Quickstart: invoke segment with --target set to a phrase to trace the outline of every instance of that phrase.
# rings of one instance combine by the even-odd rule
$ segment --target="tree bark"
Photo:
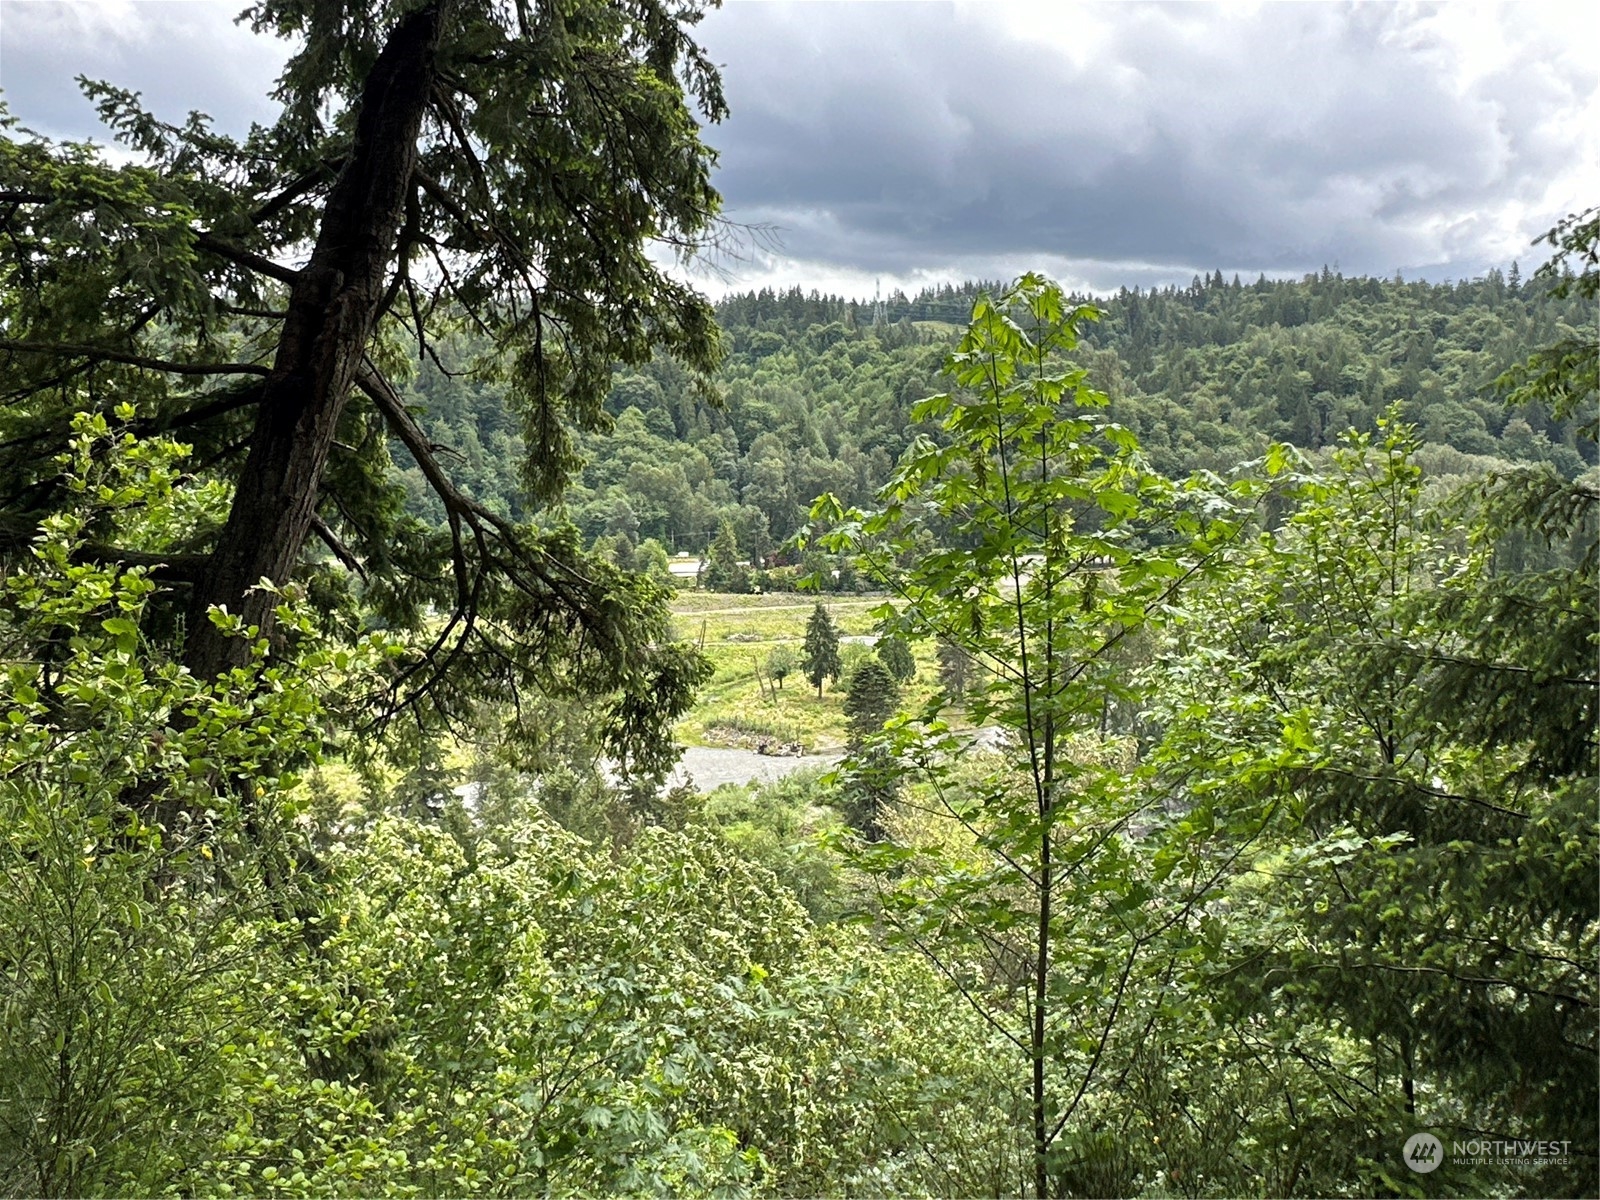
[[[222,605],[265,633],[271,629],[275,598],[254,588],[264,578],[279,586],[287,582],[314,521],[320,486],[341,413],[377,322],[415,167],[421,126],[435,79],[437,51],[450,0],[437,0],[403,18],[392,31],[363,86],[353,145],[328,199],[311,259],[294,277],[288,309],[229,516],[204,579],[193,593],[184,661],[201,678],[213,678],[250,658],[248,642],[222,634],[206,616],[209,606]]]

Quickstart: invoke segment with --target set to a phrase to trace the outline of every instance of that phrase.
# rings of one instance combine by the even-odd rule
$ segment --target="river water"
[[[806,768],[835,766],[843,756],[838,752],[789,756],[764,755],[740,748],[690,746],[684,748],[682,758],[669,776],[665,786],[671,787],[690,782],[700,791],[707,792],[722,784],[743,784],[756,781],[771,782]],[[972,744],[991,747],[997,742],[999,731],[990,727],[971,731]],[[475,808],[481,784],[469,783],[454,789],[470,808]]]
[[[674,786],[691,781],[699,791],[708,791],[724,783],[742,784],[753,781],[770,782],[807,767],[831,766],[839,762],[839,754],[811,754],[800,756],[762,755],[746,749],[692,746],[685,749],[681,760],[668,779],[668,786]]]
[[[668,778],[667,787],[675,786],[690,781],[701,791],[708,791],[724,783],[742,784],[754,781],[770,782],[807,767],[830,767],[837,764],[843,755],[838,752],[794,757],[763,755],[747,749],[691,746],[685,748],[682,759]],[[1002,743],[1002,731],[994,726],[968,730],[964,735],[970,745],[985,749],[995,749]]]

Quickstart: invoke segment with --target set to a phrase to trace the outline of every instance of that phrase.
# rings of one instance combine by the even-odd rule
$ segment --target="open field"
[[[840,613],[849,611],[864,612],[881,603],[886,598],[881,594],[812,594],[783,591],[758,594],[733,594],[688,589],[678,593],[672,603],[673,615],[682,617],[745,612],[760,610],[795,610],[809,614],[819,600],[834,612],[836,624]]]
[[[779,689],[766,674],[767,657],[777,645],[789,645],[799,659],[807,622],[819,598],[827,609],[843,637],[871,637],[875,624],[870,612],[884,602],[884,597],[848,595],[811,598],[789,593],[756,596],[684,591],[673,604],[678,636],[699,643],[717,668],[693,711],[676,727],[679,739],[690,745],[752,745],[761,740],[801,744],[808,753],[842,749],[846,739],[846,722],[843,712],[844,680],[826,682],[821,698],[796,668]],[[913,647],[918,666],[917,675],[901,692],[904,704],[922,704],[938,686],[932,645]],[[841,657],[846,668],[871,651],[867,644],[841,644]]]

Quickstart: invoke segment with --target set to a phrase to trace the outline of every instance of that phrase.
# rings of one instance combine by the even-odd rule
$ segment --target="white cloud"
[[[146,106],[164,119],[181,120],[192,110],[207,112],[223,130],[242,134],[252,121],[271,120],[277,107],[266,97],[287,54],[285,43],[257,35],[234,21],[244,0],[0,0],[0,85],[10,110],[27,126],[57,138],[108,138],[74,80],[80,75],[142,92]]]

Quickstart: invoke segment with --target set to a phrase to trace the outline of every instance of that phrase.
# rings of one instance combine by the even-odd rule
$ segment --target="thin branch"
[[[1328,774],[1362,782],[1394,784],[1404,789],[1445,800],[1467,803],[1501,815],[1523,821],[1530,819],[1530,814],[1507,808],[1481,798],[1452,792],[1420,783],[1416,781],[1392,776],[1373,775],[1337,767],[1325,766],[1320,769]]]
[[[488,240],[477,227],[471,215],[448,191],[440,182],[419,168],[412,175],[430,197],[467,232],[482,240]]]
[[[1054,1142],[1067,1122],[1072,1117],[1096,1074],[1105,1052],[1109,1039],[1120,1014],[1125,993],[1132,969],[1145,943],[1145,939],[1140,938],[1135,940],[1129,952],[1116,987],[1112,1005],[1104,1023],[1094,1053],[1071,1103],[1063,1113],[1045,1140],[1046,1146]]]
[[[336,174],[343,167],[344,157],[340,156],[323,162],[316,167],[306,172],[250,214],[249,219],[252,224],[259,225],[282,210],[315,187],[318,183]]]
[[[283,320],[288,316],[287,312],[283,311],[236,305],[224,302],[217,305],[221,310],[229,314],[253,317],[266,320]]]
[[[1408,657],[1417,658],[1429,663],[1447,663],[1489,672],[1523,675],[1542,676],[1540,683],[1589,688],[1600,688],[1600,678],[1577,676],[1549,676],[1539,669],[1503,662],[1477,659],[1414,647],[1394,640],[1380,639],[1376,644]]]
[[[139,551],[97,543],[89,543],[80,547],[73,555],[74,559],[93,562],[117,563],[123,566],[148,568],[159,578],[185,582],[197,582],[211,564],[210,554]]]
[[[0,351],[19,353],[79,357],[92,361],[108,361],[143,369],[183,375],[247,375],[266,376],[271,373],[271,367],[256,363],[185,363],[142,356],[87,344],[25,342],[0,338]]]
[[[311,528],[341,563],[348,569],[360,577],[364,582],[368,580],[368,575],[360,561],[333,531],[319,514],[313,513],[311,519]]]
[[[298,270],[284,266],[204,230],[195,232],[196,246],[253,271],[288,284],[294,284],[301,274]]]
[[[135,422],[134,433],[148,432],[157,433],[192,426],[236,410],[259,404],[263,393],[260,385],[251,385],[241,391],[220,395],[217,399],[177,414],[168,419],[157,418],[153,420]]]
[[[1327,970],[1367,969],[1402,974],[1433,975],[1461,983],[1496,988],[1506,988],[1525,995],[1535,995],[1570,1003],[1586,1009],[1596,1007],[1592,999],[1527,985],[1514,980],[1458,974],[1443,968],[1424,966],[1413,966],[1376,962],[1350,964],[1314,964],[1314,969]]]

